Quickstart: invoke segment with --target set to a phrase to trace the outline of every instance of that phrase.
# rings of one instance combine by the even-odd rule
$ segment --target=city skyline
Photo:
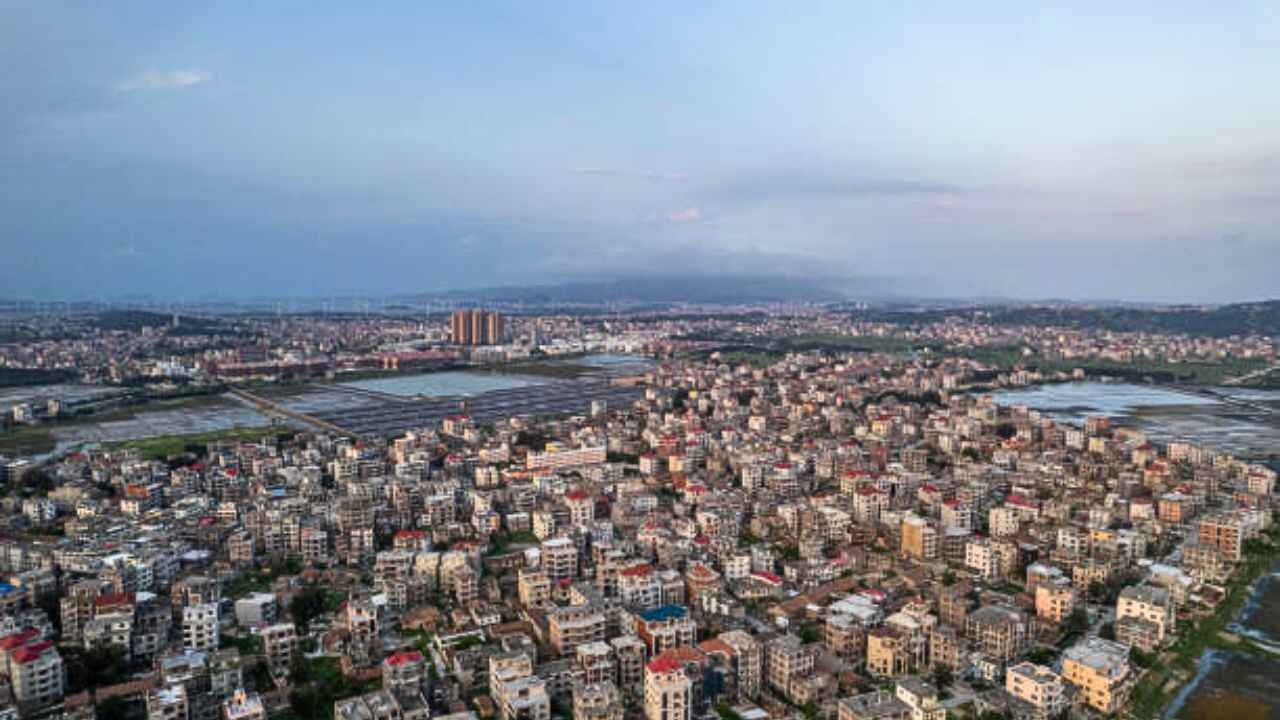
[[[301,6],[182,8],[154,2],[100,9],[45,3],[0,9],[0,57],[12,71],[1,78],[0,161],[3,165],[1,297],[84,299],[140,294],[174,298],[387,295],[671,272],[732,276],[885,277],[921,297],[1069,298],[1172,302],[1231,302],[1280,296],[1273,269],[1280,254],[1280,99],[1265,90],[1280,38],[1280,13],[1266,2],[1207,8],[1154,5],[1030,8],[996,2],[927,9],[737,5],[557,6],[553,11],[511,4],[324,9]]]

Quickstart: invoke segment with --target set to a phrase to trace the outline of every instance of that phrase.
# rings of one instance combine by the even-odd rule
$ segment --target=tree
[[[1083,607],[1076,607],[1069,617],[1067,623],[1068,631],[1077,633],[1082,632],[1087,629],[1089,624],[1087,612]]]
[[[934,685],[940,690],[945,689],[951,685],[954,680],[953,670],[950,666],[936,662],[933,666],[931,675],[931,679]]]
[[[312,620],[324,614],[327,610],[327,590],[318,587],[305,589],[291,600],[289,604],[289,612],[300,632],[304,634],[308,632]]]
[[[1043,647],[1035,647],[1027,653],[1027,660],[1038,665],[1048,665],[1053,662],[1056,657],[1056,653],[1051,649]]]
[[[1096,600],[1101,599],[1107,594],[1107,588],[1104,583],[1097,581],[1091,581],[1088,587],[1088,594],[1091,598]]]
[[[1143,669],[1150,667],[1153,662],[1154,658],[1136,647],[1131,647],[1129,654],[1130,661],[1135,665]]]

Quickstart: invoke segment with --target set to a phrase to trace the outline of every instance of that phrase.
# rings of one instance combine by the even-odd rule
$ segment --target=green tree
[[[325,588],[316,587],[305,589],[294,597],[289,604],[289,612],[301,634],[309,632],[311,622],[328,611],[328,592]]]
[[[947,665],[938,663],[933,665],[931,676],[931,680],[936,687],[940,690],[946,689],[953,683],[954,679],[953,671],[951,667]]]

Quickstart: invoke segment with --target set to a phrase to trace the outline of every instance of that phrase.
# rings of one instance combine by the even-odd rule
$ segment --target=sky
[[[406,293],[605,276],[680,272],[810,277],[858,295],[859,278],[876,278],[916,295],[1220,302],[1280,297],[1280,2],[862,3],[649,2],[93,3],[0,2],[0,297],[109,298],[137,294],[188,299]]]

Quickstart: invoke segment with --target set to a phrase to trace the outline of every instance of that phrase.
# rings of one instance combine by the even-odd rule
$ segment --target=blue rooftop
[[[671,604],[643,611],[640,615],[645,622],[660,622],[687,617],[688,610],[683,606]]]

